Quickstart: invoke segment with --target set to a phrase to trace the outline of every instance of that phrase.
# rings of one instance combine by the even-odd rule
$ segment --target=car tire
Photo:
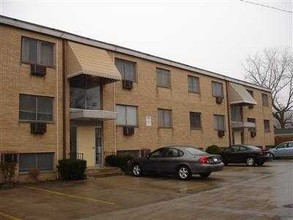
[[[228,164],[228,162],[224,162],[226,161],[223,162],[226,167]]]
[[[137,163],[136,163],[132,165],[132,167],[131,171],[132,175],[138,177],[142,176],[143,171],[141,165]]]
[[[274,154],[270,152],[269,154],[270,154],[273,160],[276,160],[276,158]]]
[[[187,180],[191,178],[191,174],[192,175],[190,170],[189,167],[185,166],[179,166],[177,170],[177,178],[181,180]]]
[[[199,175],[203,178],[206,178],[210,176],[211,172],[206,172],[208,173],[202,173]]]
[[[251,157],[247,158],[246,162],[247,166],[254,166],[255,164],[255,159]]]

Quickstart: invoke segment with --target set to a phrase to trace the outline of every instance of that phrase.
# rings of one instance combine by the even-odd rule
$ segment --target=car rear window
[[[258,147],[250,145],[247,145],[245,146],[252,150],[262,150]]]
[[[201,155],[206,154],[206,153],[200,150],[194,148],[188,147],[190,148],[185,148],[185,150],[194,155]]]

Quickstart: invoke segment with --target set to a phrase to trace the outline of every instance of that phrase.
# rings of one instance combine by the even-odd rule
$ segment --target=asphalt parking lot
[[[293,219],[293,160],[281,160],[267,163],[261,167],[247,167],[243,165],[227,166],[223,171],[212,174],[209,178],[205,179],[195,176],[190,181],[182,181],[169,177],[144,177],[138,178],[130,176],[119,176],[96,179],[92,178],[85,181],[71,182],[57,182],[23,185],[7,190],[0,190],[0,219],[10,219],[14,220],[25,219],[121,219],[211,219],[219,220],[228,219]]]

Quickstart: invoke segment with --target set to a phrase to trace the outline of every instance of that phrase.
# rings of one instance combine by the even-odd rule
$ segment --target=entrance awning
[[[237,84],[233,83],[229,83],[228,89],[229,95],[229,103],[232,104],[248,104],[253,105],[257,104],[257,103],[254,98],[250,95],[244,86]]]
[[[103,120],[101,121],[108,120],[112,120],[116,119],[117,114],[116,112],[101,110],[94,110],[76,109],[70,109],[70,119],[81,120],[86,120],[84,121],[91,120]]]
[[[66,52],[66,63],[67,77],[70,78],[83,74],[99,77],[114,81],[121,80],[121,75],[115,65],[113,61],[109,55],[107,51],[93,47],[88,46],[72,42],[68,42]]]

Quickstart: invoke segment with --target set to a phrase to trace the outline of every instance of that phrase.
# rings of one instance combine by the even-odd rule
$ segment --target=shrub
[[[39,181],[38,176],[39,178],[40,172],[41,171],[37,168],[33,168],[29,170],[29,173],[32,178],[37,182]]]
[[[212,146],[208,146],[206,150],[207,153],[214,154],[220,154],[221,150],[217,145],[210,145]]]
[[[11,184],[12,182],[12,180],[15,175],[16,167],[16,163],[12,162],[2,162],[1,164],[0,162],[0,166],[1,172],[4,178],[4,181],[5,185],[7,183]]]
[[[85,160],[65,159],[58,161],[58,171],[61,176],[63,180],[81,180],[86,179],[86,177],[85,173],[87,165]]]
[[[107,165],[114,167],[118,167],[122,169],[124,171],[126,170],[127,166],[127,161],[128,161],[134,158],[133,156],[127,155],[120,156],[116,155],[110,155],[105,158],[105,160]]]

